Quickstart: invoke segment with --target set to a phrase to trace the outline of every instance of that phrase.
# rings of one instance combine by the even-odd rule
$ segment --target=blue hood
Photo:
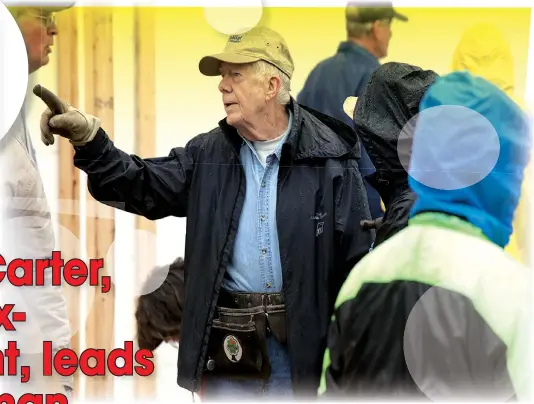
[[[515,211],[519,202],[524,171],[528,163],[531,147],[531,136],[528,117],[504,92],[486,80],[464,71],[451,73],[437,80],[427,91],[420,103],[420,110],[414,134],[409,171],[409,184],[418,197],[411,211],[411,216],[427,211],[441,212],[461,217],[481,229],[486,236],[497,245],[504,247],[509,243]],[[452,107],[429,109],[447,105]]]

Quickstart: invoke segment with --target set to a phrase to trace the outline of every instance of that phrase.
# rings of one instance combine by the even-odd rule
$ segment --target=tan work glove
[[[48,107],[43,113],[40,121],[41,139],[46,146],[54,144],[54,133],[69,140],[75,146],[82,146],[91,141],[95,136],[100,127],[100,121],[97,117],[80,112],[79,110],[60,100],[57,96],[42,86],[38,85],[34,88],[33,92],[46,103]]]

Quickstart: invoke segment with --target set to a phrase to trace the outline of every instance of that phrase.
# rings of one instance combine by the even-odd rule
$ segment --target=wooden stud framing
[[[59,148],[59,196],[61,205],[66,206],[66,211],[74,214],[59,214],[59,224],[72,233],[75,238],[62,237],[58,233],[58,239],[63,258],[66,262],[73,258],[79,258],[81,247],[79,240],[80,234],[80,221],[82,212],[78,212],[79,202],[79,170],[73,166],[73,157],[74,151],[72,145],[65,139],[59,136],[55,138]],[[78,105],[79,99],[78,47],[77,42],[78,35],[77,22],[77,16],[78,8],[73,8],[58,14],[58,26],[61,33],[57,38],[58,60],[58,97],[73,105]],[[71,339],[71,347],[79,356],[80,350],[79,332],[80,328],[80,288],[70,287],[65,284],[64,289],[69,312],[69,320],[74,334]],[[74,397],[77,397],[79,390],[79,369],[74,373]]]
[[[155,67],[155,36],[154,15],[155,11],[153,7],[135,7],[134,14],[135,69],[135,125],[136,129],[135,138],[135,153],[143,157],[152,157],[156,154]],[[156,250],[157,246],[153,238],[143,240],[137,239],[136,262],[137,285],[140,285],[148,273],[154,266],[156,262]],[[137,398],[154,398],[156,391],[156,371],[150,377],[141,377],[135,376],[135,389]],[[156,223],[136,215],[136,229],[145,231],[156,235]]]
[[[102,127],[107,129],[107,133],[111,138],[114,131],[114,104],[113,57],[113,8],[87,7],[83,9],[85,14],[85,85],[86,96],[85,111],[100,118]],[[114,346],[114,285],[111,290],[104,295],[98,286],[94,291],[94,296],[86,324],[86,348],[104,349],[108,354]],[[113,275],[114,253],[108,255],[108,251],[114,240],[115,227],[113,219],[109,219],[108,213],[105,218],[93,217],[98,215],[87,214],[87,246],[88,258],[100,259],[104,257],[104,267],[100,275]],[[113,375],[106,371],[106,376],[95,376],[86,378],[86,399],[111,399],[113,395]],[[87,197],[87,204],[95,207],[92,211],[98,213],[99,209],[108,212],[104,205],[95,202],[88,192]]]

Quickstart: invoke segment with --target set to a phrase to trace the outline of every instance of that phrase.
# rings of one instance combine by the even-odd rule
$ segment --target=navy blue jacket
[[[292,99],[293,124],[281,153],[276,211],[283,278],[283,291],[287,312],[288,343],[294,391],[298,395],[315,397],[320,378],[328,328],[339,289],[350,271],[370,249],[375,233],[361,230],[359,222],[370,218],[362,180],[358,167],[360,144],[352,129],[341,122],[318,112],[301,107]],[[225,119],[219,122],[219,126],[190,140],[185,147],[174,147],[168,156],[144,159],[118,149],[102,128],[88,145],[75,148],[74,165],[86,173],[88,190],[95,199],[107,205],[154,220],[169,217],[187,217],[185,249],[185,294],[178,360],[178,384],[187,390],[198,391],[207,356],[207,349],[216,304],[232,251],[244,202],[246,181],[239,153],[244,141]]]
[[[360,96],[371,75],[380,65],[376,57],[363,48],[350,41],[345,41],[340,44],[335,55],[318,63],[309,75],[302,90],[297,97],[298,103],[314,109],[354,127],[354,122],[343,112],[343,104],[348,96]],[[380,197],[378,193],[368,182],[364,181],[367,193],[371,215],[375,219],[384,215],[380,205]],[[364,178],[374,173],[375,169],[365,149],[362,144],[361,149],[360,173]]]

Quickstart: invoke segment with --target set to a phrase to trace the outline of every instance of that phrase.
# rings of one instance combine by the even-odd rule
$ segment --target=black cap
[[[348,4],[346,11],[346,20],[351,22],[362,23],[367,23],[385,19],[397,19],[403,21],[408,21],[408,18],[404,15],[399,13],[392,7],[391,3],[382,2],[372,3],[367,2],[363,3],[352,2]]]

